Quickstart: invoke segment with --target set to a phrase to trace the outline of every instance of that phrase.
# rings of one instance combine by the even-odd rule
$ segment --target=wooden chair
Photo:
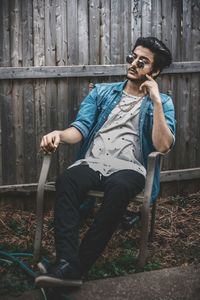
[[[135,197],[134,201],[139,201],[141,204],[140,208],[141,216],[141,237],[139,253],[138,258],[138,267],[143,268],[147,257],[147,252],[148,238],[153,239],[154,226],[155,222],[156,200],[151,206],[151,197],[155,168],[156,161],[160,156],[162,159],[162,154],[158,152],[153,152],[148,155],[147,175],[146,180],[145,187],[142,193]],[[43,160],[37,191],[37,197],[36,220],[36,228],[34,246],[34,261],[37,262],[40,257],[41,243],[42,237],[43,223],[44,201],[44,194],[45,190],[55,190],[55,183],[50,182],[46,182],[48,173],[50,166],[52,155],[45,154]],[[88,192],[88,196],[103,197],[103,192],[95,191],[92,190]],[[151,225],[150,223],[150,219],[149,217],[151,211]]]

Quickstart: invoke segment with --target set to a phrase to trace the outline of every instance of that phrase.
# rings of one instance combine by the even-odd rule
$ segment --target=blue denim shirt
[[[99,130],[107,119],[110,113],[121,99],[122,93],[127,81],[127,80],[123,82],[96,84],[92,91],[89,94],[82,102],[75,121],[71,125],[79,130],[83,136],[84,139],[78,155],[78,159],[84,158],[85,155],[95,135]],[[153,114],[153,103],[149,96],[145,96],[141,106],[139,120],[139,131],[142,154],[143,164],[147,169],[147,160],[149,152],[155,151],[152,140]],[[165,94],[161,94],[162,103],[166,121],[174,137],[175,135],[175,120],[173,103],[171,97]],[[160,171],[159,162],[158,160],[156,167],[151,200],[153,201],[156,199],[159,192],[160,180]]]

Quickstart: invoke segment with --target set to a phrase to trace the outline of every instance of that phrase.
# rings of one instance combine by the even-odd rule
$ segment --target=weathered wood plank
[[[123,35],[123,43],[122,47],[121,60],[120,62],[125,62],[127,54],[129,54],[132,50],[131,31],[131,13],[130,15],[131,7],[131,0],[126,0],[128,1],[123,1],[121,2],[122,20],[122,26],[121,24]]]
[[[67,17],[67,2],[62,0],[56,0],[56,58],[56,65],[61,66],[66,65],[68,60],[67,55],[68,55],[67,38],[67,27],[65,24]],[[61,79],[57,81],[57,99],[55,115],[56,115],[57,123],[53,129],[62,129],[67,126],[68,122],[67,120],[68,114],[67,98],[68,90],[68,86],[67,79]],[[61,172],[64,165],[65,158],[68,157],[66,153],[68,146],[66,147],[61,147],[57,154],[58,159],[54,161],[54,168],[55,168],[52,172],[51,178],[55,180],[55,176]]]
[[[86,66],[89,62],[89,46],[88,48],[89,40],[89,36],[88,17],[88,2],[87,0],[83,0],[78,2],[78,14],[77,18],[78,32],[78,57],[78,64],[86,64]]]
[[[191,140],[192,150],[191,148],[192,157],[191,157],[193,165],[191,165],[191,167],[196,166],[199,164],[200,160],[200,130],[199,131],[200,126],[199,122],[200,110],[200,76],[197,74],[193,74],[192,73],[190,85],[191,83],[191,97],[192,95],[190,102],[190,126],[192,134],[192,142]],[[191,34],[192,52],[192,56],[194,60],[200,60],[200,23],[199,19],[200,13],[200,6],[198,1],[192,0],[191,3],[192,10],[191,15],[192,15]]]
[[[191,32],[191,37],[192,51],[191,55],[193,60],[200,60],[200,22],[199,18],[200,14],[200,2],[195,0],[192,0],[191,3],[192,10],[191,13],[192,17]]]
[[[109,64],[111,63],[110,42],[110,21],[111,23],[110,14],[110,1],[104,0],[101,1],[100,16],[100,63],[103,64]]]
[[[67,3],[67,27],[68,47],[68,63],[66,64],[73,65],[77,65],[79,64],[78,59],[78,48],[79,50],[78,43],[78,30],[77,17],[78,13],[77,6],[77,0],[68,0]]]
[[[0,185],[4,184],[3,183],[3,178],[2,161],[2,114],[0,113]],[[5,1],[0,1],[0,29],[1,27],[0,34],[0,40],[3,41],[4,39],[4,35],[3,18],[3,2]],[[4,58],[3,47],[0,47],[0,66],[1,68],[2,64]],[[2,96],[3,92],[2,85],[0,85],[0,112],[3,112],[2,111]]]
[[[121,19],[121,14],[123,14],[123,11],[121,11],[122,7],[121,6],[121,1],[119,0],[111,0],[111,47],[111,62],[114,64],[119,64],[122,60],[123,49],[123,45],[124,37],[122,29],[123,28],[121,23],[122,17]]]
[[[99,54],[100,36],[100,19],[99,4],[99,0],[89,0],[89,45],[89,63],[92,64],[96,65],[99,64],[99,60],[100,56]]]
[[[173,2],[172,17],[171,21],[172,23],[172,27],[171,27],[173,34],[173,36],[171,44],[171,49],[173,61],[181,61],[180,56],[181,58],[181,37],[182,25],[181,27],[182,21],[182,1],[175,1]]]
[[[198,179],[200,178],[200,168],[187,168],[189,169],[170,170],[161,172],[161,181],[162,183],[167,182],[180,181]],[[6,193],[9,192],[19,192],[36,191],[37,189],[38,183],[30,183],[28,184],[22,184],[2,185],[0,187],[0,194]],[[55,182],[48,182],[45,186],[45,190],[52,191],[56,190],[55,189],[54,184],[55,186]],[[101,192],[96,191],[92,191],[87,194],[91,195],[102,196]]]
[[[152,26],[151,27],[152,17],[152,1],[144,0],[141,1],[142,5],[142,36],[151,36],[151,32]]]
[[[191,0],[182,0],[183,4],[183,8],[182,27],[182,32],[183,30],[182,39],[182,60],[189,60],[194,58],[192,58],[192,54],[191,47],[192,47],[191,40],[191,23],[192,19],[191,10]]]
[[[117,64],[115,65],[91,65],[57,66],[52,66],[30,67],[2,67],[0,70],[0,79],[23,79],[56,78],[81,77],[90,77],[113,76],[122,76],[126,74],[127,68],[127,64]],[[168,68],[162,71],[162,74],[175,74],[196,73],[200,73],[200,61],[189,61],[187,62],[175,62]]]
[[[152,36],[154,36],[160,39],[161,39],[162,25],[161,27],[162,21],[161,5],[161,1],[159,0],[152,0],[152,18],[151,22],[152,22],[151,32]]]
[[[1,98],[2,118],[2,168],[3,184],[14,183],[16,182],[16,170],[15,163],[16,159],[15,142],[13,130],[12,126],[14,124],[12,112],[12,97],[11,99],[12,91],[12,82],[8,82],[6,81],[2,87],[1,92]]]
[[[22,85],[23,93],[22,97],[23,101],[23,114],[22,112],[23,120],[23,138],[24,158],[23,156],[24,162],[24,177],[27,182],[31,182],[37,175],[36,168],[31,167],[36,165],[36,153],[37,151],[34,137],[36,136],[35,127],[34,93],[32,80],[25,80]],[[22,44],[22,63],[24,67],[33,66],[33,29],[32,25],[33,19],[33,11],[32,0],[26,1],[26,5],[22,5],[22,37],[23,35]]]
[[[172,36],[171,33],[172,15],[172,0],[167,0],[169,1],[162,0],[161,3],[161,7],[162,25],[162,31],[161,38],[164,43],[171,49]]]
[[[3,184],[9,183],[13,183],[17,180],[15,175],[16,169],[14,164],[15,160],[15,145],[13,137],[12,124],[13,124],[12,107],[11,103],[12,99],[11,100],[12,82],[10,81],[6,81],[1,83],[0,89],[1,113],[1,124],[2,154],[1,158],[2,164],[2,180],[1,180]],[[1,30],[2,34],[1,56],[0,66],[2,67],[11,66],[10,59],[10,21],[9,4],[7,0],[3,0],[0,7],[3,18],[1,20]],[[12,160],[10,159],[12,156]],[[12,172],[9,171],[12,170]]]
[[[170,182],[175,181],[188,180],[199,179],[200,177],[200,168],[190,168],[186,169],[180,169],[168,171],[162,171],[161,174],[161,182]]]
[[[0,188],[0,194],[11,192],[19,192],[36,191],[37,189],[38,183],[28,183],[26,184],[21,184],[5,185],[1,185]]]
[[[16,158],[15,166],[16,170],[16,182],[20,183],[24,182],[24,163],[23,130],[23,99],[22,95],[23,93],[22,86],[22,82],[14,81],[12,88],[12,104],[13,126],[13,136],[15,144]],[[11,67],[22,67],[22,40],[21,7],[21,1],[17,0],[15,1],[11,1],[10,10],[10,25],[12,29],[10,33],[10,40],[11,62]]]
[[[45,18],[44,20],[45,14],[45,5],[44,1],[33,0],[33,26],[34,36],[33,40],[34,46],[34,66],[45,66]],[[35,141],[36,149],[39,150],[39,146],[41,138],[46,130],[46,100],[45,96],[46,90],[46,80],[36,80],[34,83],[34,88],[35,120]],[[39,156],[37,160],[37,165],[34,167],[37,169],[37,173],[39,174],[41,161]]]
[[[132,49],[135,43],[137,38],[141,36],[142,28],[141,23],[142,25],[141,15],[142,17],[142,2],[137,0],[134,0],[130,3],[132,4],[131,11],[131,24],[132,42]]]
[[[172,0],[165,1],[163,0],[161,2],[161,7],[162,25],[162,29],[161,40],[167,45],[170,50],[171,48],[171,40],[172,42],[171,35],[171,25],[172,7]],[[164,76],[164,78],[162,78],[162,88],[163,92],[165,92],[169,89],[171,90],[170,85],[171,87],[171,77],[169,76]]]

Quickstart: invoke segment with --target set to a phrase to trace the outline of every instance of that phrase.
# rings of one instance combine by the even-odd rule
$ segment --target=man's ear
[[[151,76],[154,78],[158,77],[160,73],[160,72],[159,68],[157,71],[151,72]]]

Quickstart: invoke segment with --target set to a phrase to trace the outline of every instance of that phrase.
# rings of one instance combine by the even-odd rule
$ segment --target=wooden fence
[[[0,0],[0,7],[0,111],[0,184],[27,183],[37,181],[41,160],[39,149],[40,140],[43,134],[54,129],[66,127],[74,118],[78,109],[81,99],[87,94],[89,82],[116,81],[123,79],[126,73],[125,58],[132,48],[137,37],[152,35],[162,39],[172,51],[174,62],[171,68],[165,71],[159,80],[161,90],[165,92],[171,90],[175,105],[177,122],[177,140],[175,148],[164,163],[164,170],[173,169],[200,167],[200,81],[199,77],[200,67],[200,0],[62,0]],[[70,164],[74,159],[78,146],[66,146],[58,152],[53,163],[51,177],[62,169],[63,163]]]

